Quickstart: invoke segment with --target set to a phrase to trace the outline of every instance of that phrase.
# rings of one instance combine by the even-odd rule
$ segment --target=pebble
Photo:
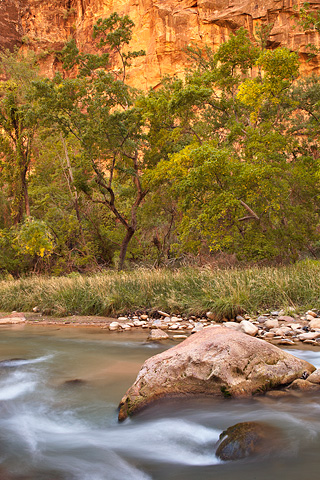
[[[251,336],[255,336],[258,332],[258,328],[257,326],[252,324],[251,322],[247,320],[244,320],[240,322],[241,330],[245,333]]]
[[[314,340],[320,337],[320,332],[308,332],[306,333],[305,333],[298,335],[299,340],[303,341],[306,340]]]
[[[290,322],[294,322],[295,320],[296,319],[291,316],[285,315],[280,315],[278,319],[279,321]]]
[[[239,323],[235,322],[226,322],[222,325],[229,328],[232,328],[238,331],[242,330],[241,329],[241,327]]]
[[[148,340],[150,340],[154,341],[168,339],[169,337],[169,335],[165,332],[159,329],[153,329],[152,331],[151,329],[149,336],[148,335]]]
[[[173,324],[169,326],[169,330],[177,330],[178,329],[180,325],[178,324]]]
[[[174,323],[182,321],[181,320],[181,318],[174,316],[172,318],[171,316],[171,320],[170,318],[171,322],[173,322]]]
[[[313,317],[309,324],[309,327],[312,329],[320,329],[320,318],[315,318]]]
[[[178,315],[171,315],[158,309],[158,313],[162,317],[159,319],[150,318],[147,314],[123,316],[119,316],[117,320],[105,327],[112,331],[117,331],[130,330],[134,328],[150,329],[150,336],[153,331],[159,331],[166,336],[165,329],[177,333],[171,337],[177,340],[186,338],[191,334],[213,326],[218,327],[222,326],[240,331],[252,336],[256,336],[267,341],[276,341],[277,344],[284,345],[292,345],[298,342],[314,345],[320,345],[320,319],[315,311],[311,310],[307,311],[304,316],[294,314],[294,316],[288,315],[283,311],[272,311],[268,313],[261,314],[257,317],[251,317],[247,314],[237,315],[233,321],[226,321],[217,324],[215,321],[216,318],[213,312],[207,311],[205,317]],[[17,318],[17,323],[24,321],[23,314],[14,312],[10,317],[10,323],[15,323],[15,315]],[[0,319],[0,324],[5,322],[8,318]],[[294,308],[285,310],[294,312]]]
[[[118,330],[119,326],[120,326],[119,322],[111,322],[109,326],[109,330],[114,331],[114,330]]]
[[[264,316],[259,316],[257,319],[258,322],[261,323],[265,323],[268,319],[268,317],[263,315]]]
[[[24,316],[12,316],[8,317],[0,318],[0,324],[14,324],[25,323],[26,319]]]
[[[264,326],[265,328],[269,329],[274,328],[278,328],[279,326],[279,321],[276,319],[269,319],[265,321]]]

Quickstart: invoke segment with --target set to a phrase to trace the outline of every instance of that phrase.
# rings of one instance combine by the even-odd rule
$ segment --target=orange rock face
[[[52,51],[61,47],[68,38],[75,38],[81,50],[88,51],[93,49],[92,34],[92,27],[99,17],[105,18],[115,11],[122,15],[127,14],[131,17],[135,24],[131,48],[137,50],[144,49],[147,56],[136,59],[131,71],[129,82],[140,88],[146,88],[157,85],[163,75],[170,74],[182,75],[188,61],[184,48],[192,42],[202,46],[205,42],[214,48],[229,38],[230,33],[241,26],[246,27],[252,37],[257,26],[268,23],[274,24],[268,41],[270,47],[282,45],[299,52],[303,61],[302,74],[319,70],[319,56],[311,62],[306,62],[306,45],[310,43],[320,47],[320,36],[314,31],[302,32],[297,25],[297,14],[294,7],[299,8],[299,4],[294,0],[105,0],[49,0],[45,2],[41,0],[0,0],[0,44],[9,47],[18,44],[42,54],[42,69],[45,74],[52,75],[56,68],[54,57]],[[320,7],[320,2],[316,0],[309,2],[315,10]]]

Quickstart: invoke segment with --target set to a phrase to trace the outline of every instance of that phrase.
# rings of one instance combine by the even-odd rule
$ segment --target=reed
[[[57,316],[76,315],[116,315],[139,311],[154,311],[159,309],[176,314],[180,313],[202,315],[208,310],[214,311],[219,318],[230,318],[242,311],[251,314],[274,309],[293,307],[298,311],[310,308],[320,309],[320,262],[307,260],[285,267],[274,267],[235,269],[188,268],[175,270],[163,269],[139,269],[127,272],[106,271],[102,274],[89,276],[73,275],[65,277],[39,277],[35,276],[16,280],[0,280],[0,311],[31,311],[36,305],[43,311]]]

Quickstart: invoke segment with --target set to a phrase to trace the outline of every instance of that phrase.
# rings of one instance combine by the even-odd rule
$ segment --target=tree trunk
[[[127,228],[127,231],[125,236],[122,242],[121,247],[119,259],[118,271],[121,271],[123,268],[124,262],[126,255],[127,250],[129,243],[133,236],[135,232],[135,231],[131,226]]]
[[[25,212],[27,217],[30,217],[30,207],[29,198],[27,181],[25,177],[25,175],[22,179],[22,187],[24,200],[25,208]]]

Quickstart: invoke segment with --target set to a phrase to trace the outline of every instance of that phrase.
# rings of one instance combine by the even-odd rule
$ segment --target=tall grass
[[[123,314],[139,310],[163,310],[169,313],[183,313],[200,315],[209,310],[215,312],[220,318],[225,316],[231,318],[241,311],[253,313],[270,309],[293,307],[299,310],[310,308],[320,308],[320,261],[304,261],[291,266],[239,269],[222,269],[190,268],[177,270],[157,269],[143,269],[119,273],[110,271],[92,276],[47,277],[33,277],[16,280],[0,280],[0,311],[31,311],[36,305],[43,311],[59,316],[74,314],[83,315],[112,315]]]

